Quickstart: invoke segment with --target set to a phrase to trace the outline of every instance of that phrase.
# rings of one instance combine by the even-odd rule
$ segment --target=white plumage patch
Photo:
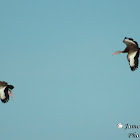
[[[130,62],[129,62],[131,67],[134,67],[135,63],[134,57],[136,56],[137,52],[138,51],[135,52],[128,56],[128,58]]]
[[[123,41],[127,44],[132,44],[130,43],[137,45],[136,43],[131,40],[127,39],[126,39]]]
[[[6,87],[6,86],[0,89],[0,97],[1,99],[5,99],[6,98],[5,95],[4,91]]]

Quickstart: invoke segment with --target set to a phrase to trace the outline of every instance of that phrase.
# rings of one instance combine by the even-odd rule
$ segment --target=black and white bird
[[[13,96],[11,90],[15,87],[12,85],[8,85],[8,83],[4,81],[0,81],[0,98],[2,102],[3,103],[7,103],[9,99],[9,94],[12,98],[13,101]]]
[[[131,38],[129,38],[125,37],[123,41],[127,46],[124,51],[116,51],[113,55],[119,54],[122,53],[128,53],[127,58],[129,62],[130,67],[132,71],[136,70],[138,68],[139,60],[138,61],[139,56],[139,52],[140,48],[139,49],[138,43]]]

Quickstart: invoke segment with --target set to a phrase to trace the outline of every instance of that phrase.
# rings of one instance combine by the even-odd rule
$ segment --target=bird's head
[[[122,51],[117,51],[112,55],[114,55],[122,53]]]

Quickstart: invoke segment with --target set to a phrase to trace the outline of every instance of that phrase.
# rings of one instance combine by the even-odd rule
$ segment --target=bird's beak
[[[13,97],[13,95],[11,91],[9,90],[8,92],[12,98],[12,100],[14,100]]]
[[[112,55],[116,55],[116,51],[115,53]]]

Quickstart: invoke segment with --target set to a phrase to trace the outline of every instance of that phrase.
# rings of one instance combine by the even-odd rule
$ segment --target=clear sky
[[[0,131],[0,139],[3,140],[104,140],[128,140],[128,132],[140,132],[135,130],[130,131],[116,128],[119,122],[125,124],[140,124],[140,94],[139,90],[140,68],[133,72],[130,69],[126,58],[126,54],[122,54],[114,56],[112,54],[118,50],[124,50],[126,45],[122,42],[125,37],[131,37],[140,44],[140,0],[50,0],[0,0],[0,58],[1,62],[0,75],[0,81],[6,81],[16,87],[13,91],[14,101],[10,100],[7,104],[0,103],[1,116]]]

